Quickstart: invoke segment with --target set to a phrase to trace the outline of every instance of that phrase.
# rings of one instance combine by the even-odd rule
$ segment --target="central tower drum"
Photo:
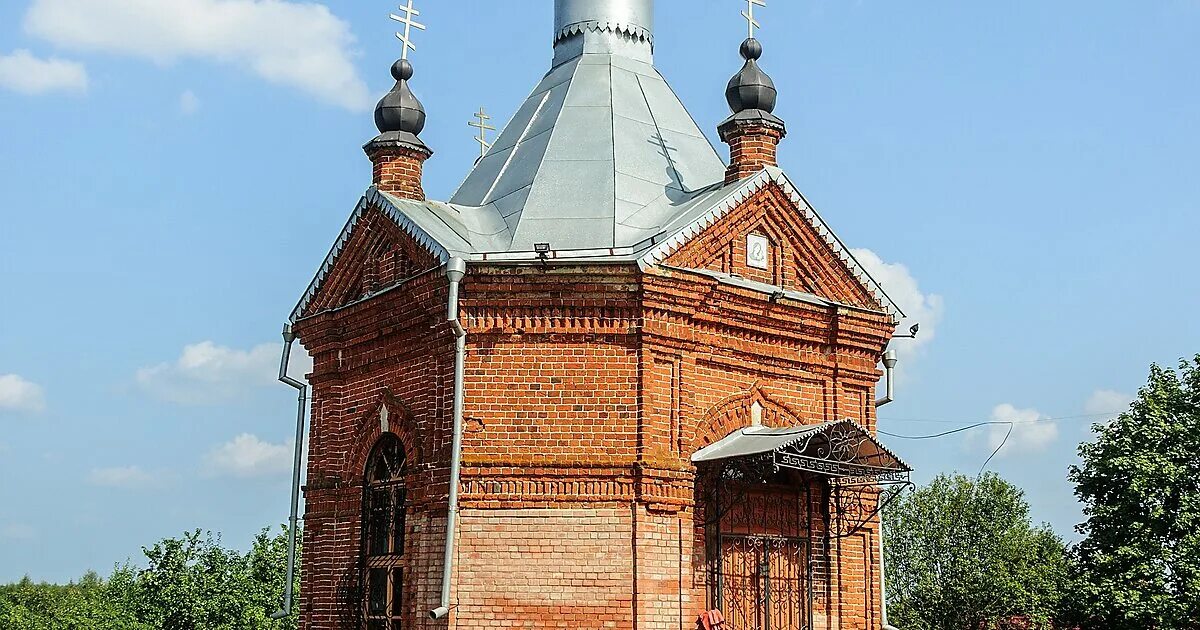
[[[653,0],[555,0],[555,33],[556,41],[567,28],[581,24],[609,25],[614,28],[630,31],[642,31],[648,35],[653,32]]]

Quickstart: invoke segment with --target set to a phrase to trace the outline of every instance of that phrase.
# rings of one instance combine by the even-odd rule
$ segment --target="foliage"
[[[27,577],[15,584],[0,586],[0,628],[31,630],[152,630],[151,626],[140,623],[112,597],[111,582],[106,582],[93,572],[89,572],[79,582],[66,585],[35,584]]]
[[[34,584],[27,579],[15,585],[0,586],[0,627],[34,630],[294,630],[297,626],[296,616],[274,621],[268,616],[277,609],[286,576],[287,530],[274,536],[264,529],[256,538],[248,554],[220,547],[219,538],[195,530],[178,538],[167,538],[143,550],[147,560],[147,567],[119,566],[106,582],[91,572],[78,583],[64,586]]]
[[[977,628],[1015,617],[1025,617],[1037,624],[1046,624],[1054,617],[1068,588],[1068,566],[1064,543],[1045,525],[1033,527],[1022,490],[989,473],[976,480],[960,475],[943,475],[888,507],[884,514],[889,610],[889,622],[906,630],[961,630]]]
[[[1128,411],[1110,424],[1095,426],[1096,440],[1080,446],[1081,465],[1072,467],[1070,476],[1076,485],[1076,493],[1085,506],[1086,521],[1076,529],[1085,537],[1076,550],[1080,588],[1079,598],[1084,626],[1115,629],[1200,629],[1200,354],[1191,361],[1181,361],[1178,371],[1152,366],[1148,381]]]

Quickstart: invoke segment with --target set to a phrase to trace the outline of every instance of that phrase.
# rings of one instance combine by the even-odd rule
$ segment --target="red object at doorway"
[[[720,630],[725,627],[725,620],[720,610],[714,609],[701,614],[700,619],[700,623],[704,630]]]

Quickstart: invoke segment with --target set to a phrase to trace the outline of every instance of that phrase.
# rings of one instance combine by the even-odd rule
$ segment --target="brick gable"
[[[789,289],[813,294],[837,302],[881,311],[885,306],[852,268],[849,263],[805,217],[805,211],[773,180],[665,258],[664,263],[669,266],[717,271]],[[749,265],[748,248],[750,235],[766,237],[765,269]]]
[[[352,226],[341,249],[334,255],[328,268],[300,313],[301,317],[309,317],[317,313],[345,306],[369,297],[429,269],[440,265],[440,261],[376,207],[369,205],[358,220]]]

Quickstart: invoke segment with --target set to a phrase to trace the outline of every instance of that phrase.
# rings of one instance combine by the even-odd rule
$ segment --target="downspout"
[[[897,351],[888,349],[883,356],[883,363],[885,367],[885,379],[886,383],[885,388],[886,392],[883,398],[876,400],[875,407],[878,408],[886,405],[894,401],[894,380],[893,382],[894,369],[898,362]]]
[[[271,619],[279,620],[291,615],[294,596],[293,587],[295,571],[297,528],[304,432],[305,407],[308,387],[306,383],[289,377],[287,373],[289,367],[292,345],[297,337],[289,323],[283,330],[284,345],[278,377],[279,381],[294,388],[298,391],[294,456],[288,538],[288,555],[285,588],[281,608],[271,615]]]
[[[883,516],[881,508],[879,514],[880,522],[877,541],[880,566],[879,574],[881,599],[881,618],[882,630],[898,630],[889,624],[887,609],[887,591],[884,552],[883,529]],[[885,368],[886,392],[883,398],[876,400],[875,405],[877,409],[894,401],[894,369],[898,362],[897,351],[888,349],[884,354],[883,363]]]
[[[458,496],[461,468],[462,427],[464,403],[464,388],[466,341],[467,334],[459,319],[459,298],[460,284],[466,274],[466,261],[460,258],[452,258],[447,265],[446,276],[449,281],[449,288],[447,320],[450,324],[456,338],[454,372],[453,409],[453,431],[447,517],[440,605],[429,613],[432,620],[446,617],[451,609],[450,602],[458,508]]]

